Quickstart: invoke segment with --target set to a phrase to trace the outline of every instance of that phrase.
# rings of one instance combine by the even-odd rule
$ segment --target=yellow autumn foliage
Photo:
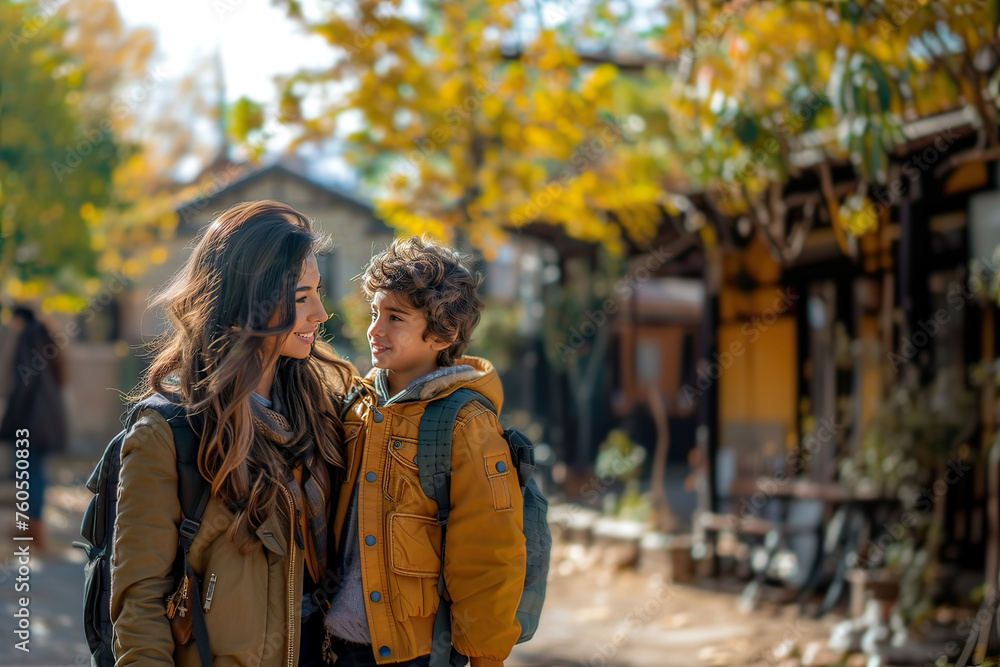
[[[528,7],[516,0],[421,4],[419,16],[402,0],[348,0],[316,20],[301,21],[340,55],[331,67],[293,77],[286,86],[318,86],[337,81],[357,82],[341,99],[328,101],[312,118],[297,121],[304,141],[325,141],[342,113],[359,115],[364,129],[352,137],[374,180],[386,220],[404,233],[429,230],[442,235],[458,227],[479,247],[490,247],[507,229],[532,224],[558,225],[569,236],[622,248],[624,239],[641,246],[656,236],[666,217],[687,215],[672,196],[700,192],[725,216],[749,213],[771,188],[797,172],[788,158],[808,136],[810,148],[832,159],[851,159],[862,178],[875,184],[887,178],[886,166],[906,120],[962,107],[988,86],[984,75],[962,64],[990,43],[998,25],[995,8],[960,0],[864,3],[837,0],[822,3],[683,0],[653,7],[641,38],[616,4],[607,0],[561,6],[563,18],[522,29]],[[434,155],[403,176],[391,170],[395,160],[431,139]],[[852,233],[868,231],[862,209],[845,205],[835,219]],[[600,59],[624,53],[649,59],[644,70],[626,69]],[[370,35],[361,31],[372,20],[381,28]],[[386,163],[389,175],[379,175],[379,161]],[[405,127],[396,127],[399,116],[410,118]],[[437,141],[434,130],[448,129]]]

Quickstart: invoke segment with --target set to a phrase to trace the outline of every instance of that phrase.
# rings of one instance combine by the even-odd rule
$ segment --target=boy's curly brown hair
[[[468,258],[428,237],[413,236],[405,239],[396,239],[386,250],[372,258],[362,276],[362,288],[368,300],[372,301],[378,291],[393,292],[406,299],[414,308],[422,312],[427,322],[423,340],[431,336],[441,341],[453,341],[449,347],[438,354],[437,362],[439,366],[451,366],[467,349],[473,331],[479,322],[484,304],[476,292],[483,278],[477,271],[474,275],[466,265]]]

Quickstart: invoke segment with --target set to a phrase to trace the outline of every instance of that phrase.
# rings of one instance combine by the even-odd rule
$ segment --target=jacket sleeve
[[[151,665],[173,665],[174,643],[166,614],[165,597],[173,592],[172,568],[178,550],[178,529],[181,518],[175,450],[170,427],[159,413],[149,411],[144,413],[125,440],[123,446],[113,553],[111,563],[111,615],[115,632],[114,649],[117,667],[136,664]]]
[[[23,369],[19,363],[12,385],[11,390],[0,426],[0,438],[10,440],[15,439],[15,434],[18,429],[26,428],[30,429],[37,425],[28,423],[29,410],[38,393],[40,386],[38,379],[39,372],[31,368]]]
[[[523,529],[523,501],[516,473],[511,464],[510,451],[497,418],[492,412],[474,404],[471,414],[457,423],[453,443],[451,494],[452,507],[446,533],[445,580],[452,602],[453,645],[461,652],[470,657],[473,667],[501,665],[520,636],[520,626],[515,616],[525,579],[526,551]]]

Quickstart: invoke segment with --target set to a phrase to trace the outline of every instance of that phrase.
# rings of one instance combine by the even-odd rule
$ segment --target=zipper
[[[363,392],[362,393],[362,402],[364,402],[364,398],[372,398],[372,402],[370,405],[372,411],[374,415],[378,415],[380,418],[384,417],[383,413],[379,411],[379,397],[377,392],[369,389],[366,385],[362,385]]]
[[[217,575],[214,573],[211,575],[206,594],[206,599],[202,610],[206,613],[210,611],[212,604],[217,579]]]
[[[295,635],[294,590],[296,547],[294,536],[296,528],[296,512],[294,500],[289,490],[284,485],[280,486],[288,500],[292,525],[291,526],[288,574],[288,617],[289,621],[287,663],[288,667],[295,667],[294,655]]]

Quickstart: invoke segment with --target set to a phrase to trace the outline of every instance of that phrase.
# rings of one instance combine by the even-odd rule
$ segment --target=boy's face
[[[411,306],[407,299],[394,292],[378,291],[371,304],[372,321],[367,334],[372,353],[372,363],[375,367],[393,371],[393,375],[407,383],[437,369],[437,357],[439,352],[448,348],[450,343],[436,340],[430,336],[425,341],[426,320],[424,314]]]

